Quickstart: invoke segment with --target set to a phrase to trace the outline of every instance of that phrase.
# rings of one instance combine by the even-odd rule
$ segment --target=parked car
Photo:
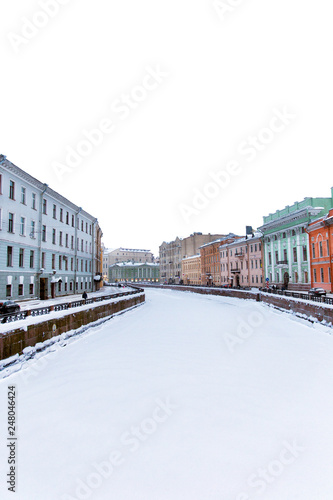
[[[9,314],[16,313],[20,311],[20,306],[16,303],[13,301],[8,300],[6,301],[0,302],[0,315],[4,315]]]
[[[311,288],[309,291],[309,295],[313,295],[317,296],[326,295],[326,290],[322,288]]]

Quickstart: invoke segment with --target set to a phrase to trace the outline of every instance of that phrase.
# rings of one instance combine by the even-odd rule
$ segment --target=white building
[[[115,249],[108,252],[108,264],[109,266],[120,262],[124,262],[131,261],[139,263],[154,262],[154,256],[150,250],[138,249],[132,249],[120,247],[120,248]]]
[[[100,259],[101,233],[97,219],[56,192],[7,160],[4,155],[0,155],[0,299],[21,299],[38,297],[42,299],[55,296],[94,290],[99,284],[101,269]]]

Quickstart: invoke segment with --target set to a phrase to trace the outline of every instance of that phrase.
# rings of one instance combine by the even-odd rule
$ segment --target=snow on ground
[[[26,310],[52,306],[53,305],[72,302],[82,300],[82,293],[77,294],[61,296],[51,299],[43,300],[35,298],[35,299],[20,301],[14,301],[19,304],[22,311]],[[87,292],[88,298],[97,297],[102,295],[106,295],[128,291],[132,291],[132,288],[126,287],[119,288],[115,286],[106,286],[95,292]]]
[[[309,323],[256,302],[213,296],[205,296],[170,290],[146,289],[146,304],[92,329],[84,336],[40,360],[32,360],[26,369],[0,381],[0,499],[35,500],[104,499],[133,500],[331,500],[333,496],[333,477],[331,469],[333,442],[332,424],[333,410],[333,337],[329,328]],[[7,492],[6,477],[8,466],[6,393],[8,385],[15,385],[17,393],[17,493]]]

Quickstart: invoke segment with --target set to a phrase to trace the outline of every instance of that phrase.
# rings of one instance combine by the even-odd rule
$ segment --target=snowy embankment
[[[333,403],[333,339],[330,328],[314,325],[256,302],[216,296],[205,296],[170,290],[146,289],[146,305],[90,330],[76,341],[37,360],[31,360],[24,369],[0,382],[0,420],[3,424],[0,431],[1,499],[13,498],[6,485],[7,461],[6,395],[8,384],[17,388],[17,500],[53,500],[93,499],[142,500],[331,500],[333,496],[333,477],[331,471],[333,440],[332,429]]]
[[[14,322],[0,324],[0,335],[11,331],[16,329],[20,329],[27,330],[28,325],[32,325],[55,319],[59,319],[65,316],[77,313],[83,311],[100,307],[109,304],[118,302],[124,300],[131,300],[135,294],[113,298],[110,294],[110,299],[83,305],[68,309],[64,310],[56,311],[52,311],[46,314],[38,316],[29,316],[22,320],[18,320]],[[135,295],[135,296],[139,296],[144,295],[144,292],[139,293]]]

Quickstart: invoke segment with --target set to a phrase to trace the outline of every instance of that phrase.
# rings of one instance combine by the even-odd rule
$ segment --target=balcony
[[[231,268],[230,271],[232,273],[240,273],[241,271],[241,269],[237,268]]]
[[[235,255],[236,257],[243,258],[245,257],[245,253],[241,252],[236,252]]]
[[[288,265],[288,260],[286,259],[284,260],[277,260],[276,263],[277,267],[284,268],[282,267],[287,267]]]

